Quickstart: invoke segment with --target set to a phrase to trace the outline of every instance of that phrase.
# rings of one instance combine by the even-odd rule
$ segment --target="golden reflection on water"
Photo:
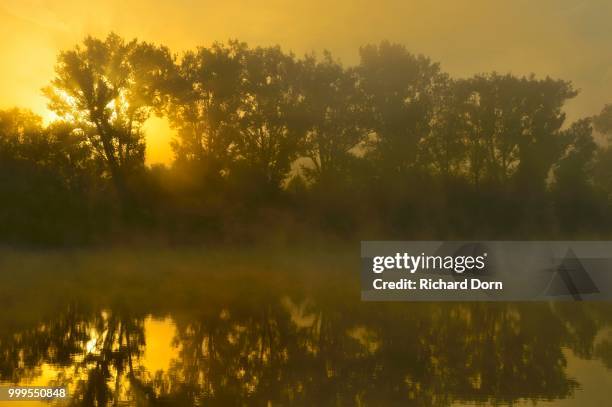
[[[179,351],[178,346],[174,341],[176,334],[176,326],[170,317],[158,318],[148,315],[144,320],[144,334],[146,346],[142,357],[139,363],[149,375],[153,375],[157,372],[167,371],[178,355]],[[48,363],[44,363],[37,367],[33,377],[19,381],[19,385],[28,386],[54,386],[62,382],[62,378],[69,377],[85,380],[87,375],[74,374],[73,366],[66,368]],[[108,334],[106,330],[101,332],[94,329],[89,329],[89,339],[85,343],[82,353],[73,355],[74,363],[80,363],[89,356],[98,355],[100,344]],[[49,402],[39,401],[0,401],[0,405],[21,406],[32,406],[36,405],[49,406]],[[130,381],[123,376],[121,385],[122,389],[129,389]],[[73,382],[67,386],[69,394],[74,394],[75,386]],[[108,317],[109,311],[103,310],[100,314],[105,321]],[[125,390],[124,395],[130,392]]]
[[[164,371],[169,369],[173,360],[177,358],[179,352],[178,345],[174,345],[173,341],[176,335],[176,327],[171,318],[167,317],[162,319],[158,319],[148,316],[145,320],[145,335],[147,342],[143,358],[142,364],[147,371],[154,373],[160,371]]]
[[[143,317],[144,349],[138,360],[138,368],[145,379],[153,381],[156,376],[161,377],[180,364],[181,348],[177,339],[178,333],[175,321],[170,317],[157,318],[151,315]],[[567,362],[566,371],[568,377],[580,383],[573,396],[565,399],[537,400],[537,405],[574,406],[604,405],[609,401],[607,392],[601,389],[612,389],[612,376],[606,366],[599,360],[579,358],[571,349],[563,348],[562,353]],[[62,367],[44,362],[26,379],[20,381],[20,385],[43,386],[52,386],[62,382],[66,377],[72,377],[68,387],[70,394],[78,391],[74,380],[87,380],[87,372],[78,373],[74,366]],[[321,316],[307,310],[313,303],[310,299],[299,303],[286,296],[281,299],[280,308],[285,310],[295,330],[320,331]],[[375,331],[363,325],[356,325],[344,331],[343,335],[353,340],[362,349],[358,353],[375,355],[383,343]],[[89,327],[89,339],[83,342],[82,353],[73,354],[74,364],[83,363],[87,358],[100,356],[105,341],[111,335],[108,325],[101,330]],[[116,397],[120,403],[132,400],[130,387],[135,385],[128,375],[122,375],[115,385],[119,387]],[[600,331],[594,340],[595,347],[612,340],[612,330],[608,328]],[[0,403],[0,405],[15,406],[49,405],[45,402],[11,402]],[[112,311],[105,310],[99,313],[101,319],[108,324]],[[219,313],[219,320],[227,320],[231,318],[231,314],[226,308]],[[514,401],[514,405],[534,405],[534,400],[520,399]],[[480,402],[469,402],[463,401],[451,403],[455,406],[483,405]],[[243,367],[234,373],[239,379],[244,379],[247,373]],[[236,344],[237,338],[230,332],[227,336],[228,343]],[[210,344],[204,341],[201,346],[204,356]],[[234,327],[234,333],[245,332],[239,325]],[[158,388],[155,393],[158,397],[162,391],[169,389]],[[256,386],[257,380],[252,383],[246,383],[248,387]],[[334,371],[329,371],[328,378],[334,377]],[[267,361],[271,356],[264,356],[262,360]],[[115,377],[119,373],[115,367],[114,372]],[[474,383],[474,388],[479,388],[479,384]],[[39,331],[46,330],[41,327]]]
[[[3,300],[21,311],[9,317],[0,315],[0,379],[5,383],[67,386],[77,405],[150,405],[152,400],[170,405],[435,405],[448,406],[493,404],[582,406],[606,404],[612,385],[612,304],[584,303],[487,304],[479,303],[361,303],[357,283],[350,283],[352,275],[312,266],[305,272],[280,268],[274,273],[269,263],[249,269],[236,264],[230,272],[196,259],[162,263],[158,259],[140,269],[123,260],[119,271],[93,271],[90,265],[85,279],[79,272],[62,276],[64,286],[74,283],[56,298],[34,287],[11,298],[17,287],[0,288]],[[36,271],[27,278],[38,276],[42,286],[49,287],[61,272],[54,270],[52,282]],[[71,259],[74,269],[79,269],[78,260]],[[36,260],[47,267],[53,262]],[[16,401],[2,404],[16,407]]]
[[[612,389],[612,376],[602,361],[579,358],[571,349],[564,348],[562,352],[567,361],[567,373],[581,385],[572,397],[567,399],[537,400],[537,406],[597,406],[606,405],[609,400],[609,394],[601,389]],[[146,346],[139,363],[143,370],[150,378],[168,371],[176,363],[180,353],[180,347],[176,340],[177,332],[176,324],[171,317],[157,318],[149,315],[144,318],[144,334]],[[297,304],[286,296],[282,300],[282,307],[286,309],[295,329],[310,329],[321,321],[315,314],[304,311],[310,300]],[[52,386],[60,382],[62,377],[70,374],[71,368],[62,368],[44,362],[32,378],[20,382],[21,385],[36,386]],[[345,332],[346,336],[360,344],[364,352],[375,354],[381,344],[375,333],[364,326],[358,325]],[[81,355],[74,355],[74,361],[82,361],[87,355],[95,354],[99,348],[98,344],[108,333],[107,331],[99,332],[92,329],[90,333],[90,339],[86,342]],[[47,402],[0,402],[0,406],[49,406]],[[124,376],[121,383],[123,400],[129,400],[130,381]],[[612,329],[607,329],[599,332],[595,342],[601,343],[612,338]],[[513,403],[518,406],[530,406],[535,404],[530,400],[518,400]],[[483,404],[464,402],[455,402],[452,406],[474,406]],[[222,319],[230,317],[226,309],[219,314]],[[69,393],[74,393],[75,385],[68,385]],[[243,370],[236,373],[243,378],[247,372]],[[109,311],[102,311],[100,315],[109,316]],[[85,375],[81,375],[80,379],[85,379]]]

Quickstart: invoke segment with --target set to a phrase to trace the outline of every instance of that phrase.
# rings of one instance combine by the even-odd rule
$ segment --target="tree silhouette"
[[[593,120],[593,124],[596,130],[606,136],[607,136],[609,140],[612,139],[612,104],[607,104],[598,115],[595,116]]]
[[[241,99],[239,127],[240,127],[235,144],[237,159],[236,168],[245,179],[253,180],[265,190],[273,192],[279,189],[290,168],[291,163],[296,159],[303,146],[305,126],[300,107],[300,93],[295,80],[299,67],[292,55],[284,54],[279,47],[265,48],[258,47],[250,50],[245,54],[243,87]]]
[[[176,356],[165,370],[146,372],[143,356],[149,341],[141,313],[122,306],[114,306],[102,311],[86,307],[71,307],[34,327],[0,334],[0,378],[17,383],[38,376],[42,364],[53,365],[59,373],[53,384],[69,386],[74,405],[114,405],[128,401],[145,405],[248,404],[319,405],[361,403],[368,404],[451,405],[458,403],[512,404],[521,400],[556,400],[571,396],[579,384],[566,370],[568,349],[581,358],[601,358],[607,364],[609,360],[609,341],[595,340],[610,327],[609,307],[605,304],[492,304],[413,304],[410,314],[399,304],[357,304],[349,292],[323,288],[299,300],[306,293],[298,289],[297,297],[287,296],[286,292],[296,293],[293,283],[278,292],[264,282],[257,283],[245,297],[230,278],[223,281],[223,296],[207,295],[198,298],[198,307],[181,308],[175,313],[176,334],[173,340]],[[163,312],[172,311],[177,304],[171,301],[160,308],[155,296],[132,306],[139,310],[152,306]],[[540,335],[544,326],[548,335]]]
[[[177,129],[178,137],[173,147],[178,161],[194,162],[204,167],[209,176],[217,177],[228,171],[236,157],[235,147],[241,111],[246,45],[235,41],[226,45],[217,42],[209,48],[200,47],[196,52],[186,52],[178,68],[181,80],[178,90],[170,91],[171,99],[169,111],[172,124]]]
[[[345,70],[339,62],[335,61],[328,51],[319,62],[314,56],[305,58],[301,66],[301,77],[300,88],[305,100],[301,107],[308,122],[308,129],[305,142],[306,148],[304,153],[311,161],[312,167],[305,167],[306,173],[314,180],[320,182],[340,181],[347,178],[347,171],[350,171],[350,161],[355,157],[350,153],[365,140],[367,133],[363,127],[364,115],[364,100],[357,86],[357,78],[354,71]]]
[[[410,54],[404,46],[384,42],[377,46],[365,46],[360,49],[361,63],[355,68],[360,89],[364,94],[368,110],[366,123],[374,134],[371,141],[373,148],[372,156],[379,168],[392,173],[401,173],[420,165],[419,154],[421,139],[429,134],[434,107],[435,93],[446,84],[446,75],[440,71],[440,66],[421,55],[417,56]]]
[[[598,209],[596,192],[592,187],[592,175],[597,147],[592,135],[591,119],[583,119],[570,126],[564,133],[566,141],[565,151],[562,157],[555,166],[555,181],[553,189],[556,210],[560,218],[564,219],[563,227],[568,231],[574,232],[586,225],[593,224],[593,218],[597,216]]]
[[[56,77],[44,91],[49,99],[49,107],[59,116],[76,126],[87,139],[93,155],[103,162],[121,195],[126,196],[126,175],[143,167],[145,148],[142,127],[154,108],[162,103],[160,88],[171,72],[172,62],[168,49],[135,41],[126,42],[115,34],[110,34],[104,41],[87,36],[82,45],[60,54],[56,68]]]
[[[81,45],[59,54],[55,78],[44,91],[58,120],[46,125],[35,114],[22,110],[0,111],[0,165],[4,196],[0,239],[9,242],[91,242],[120,229],[125,236],[151,233],[181,241],[222,235],[229,239],[253,239],[264,226],[267,237],[281,234],[338,234],[348,238],[373,233],[389,238],[502,237],[609,235],[612,218],[612,148],[608,146],[610,105],[590,119],[596,135],[588,136],[587,122],[565,123],[564,105],[577,94],[570,81],[492,73],[454,79],[426,56],[410,54],[406,47],[388,42],[361,47],[359,64],[346,68],[327,51],[319,59],[310,54],[300,58],[277,47],[250,47],[243,42],[214,43],[174,57],[167,48],[110,34],[106,39],[86,38]],[[176,160],[169,166],[146,167],[144,123],[152,114],[165,115],[176,133],[173,145]]]

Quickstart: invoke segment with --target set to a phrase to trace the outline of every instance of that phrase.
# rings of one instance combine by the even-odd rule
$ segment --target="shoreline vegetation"
[[[521,77],[496,72],[454,79],[426,56],[411,54],[404,46],[387,42],[360,47],[360,63],[345,67],[329,53],[299,57],[275,47],[250,47],[239,41],[216,43],[177,55],[166,47],[110,35],[103,39],[88,37],[82,43],[58,55],[54,78],[43,91],[57,120],[47,124],[30,111],[16,108],[0,112],[0,244],[11,246],[105,246],[152,243],[172,245],[205,243],[250,244],[265,242],[303,243],[311,240],[434,239],[600,239],[609,237],[612,229],[612,105],[604,106],[600,114],[568,123],[563,108],[578,92],[568,81],[549,78]],[[176,158],[171,165],[146,167],[144,123],[153,115],[166,118],[177,135],[172,146]]]

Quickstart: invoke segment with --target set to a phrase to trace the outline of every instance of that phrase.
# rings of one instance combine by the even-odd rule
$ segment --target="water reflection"
[[[176,303],[164,307],[165,298],[152,298],[153,315],[146,304],[115,301],[94,305],[85,300],[68,302],[61,311],[25,328],[3,329],[0,338],[0,380],[4,382],[48,384],[68,386],[74,405],[187,405],[448,405],[470,403],[504,404],[572,398],[582,385],[568,368],[568,358],[594,360],[612,368],[612,306],[605,304],[427,304],[361,303],[351,288],[341,292],[330,283],[330,289],[313,290],[265,285],[232,290],[225,286],[222,296],[185,295],[182,307]]]

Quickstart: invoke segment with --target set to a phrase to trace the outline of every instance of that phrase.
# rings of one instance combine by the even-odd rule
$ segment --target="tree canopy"
[[[346,67],[329,52],[298,57],[276,46],[252,47],[240,41],[211,44],[176,56],[166,47],[110,34],[104,39],[89,37],[72,49],[59,53],[53,81],[43,90],[58,120],[46,126],[33,112],[17,109],[0,111],[0,162],[5,200],[0,204],[7,219],[30,219],[33,226],[24,227],[8,220],[0,234],[5,240],[83,240],[125,227],[180,236],[255,234],[262,228],[271,235],[270,223],[279,229],[327,231],[351,236],[379,234],[388,237],[477,237],[555,236],[560,233],[599,236],[610,232],[612,196],[611,152],[606,140],[612,137],[612,105],[606,105],[598,115],[568,124],[563,106],[578,94],[570,81],[490,72],[466,78],[452,78],[438,63],[391,42],[362,46],[358,64]],[[152,115],[165,116],[175,132],[173,165],[148,168],[145,164],[146,142],[143,126]]]

